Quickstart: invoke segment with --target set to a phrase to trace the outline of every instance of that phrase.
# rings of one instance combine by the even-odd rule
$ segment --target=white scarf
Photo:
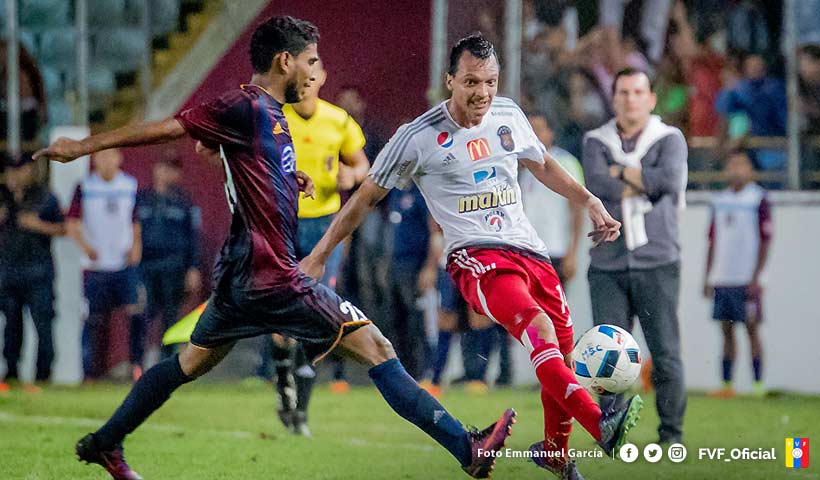
[[[590,131],[587,135],[600,141],[608,148],[614,161],[626,167],[641,168],[641,161],[648,151],[656,142],[669,135],[675,133],[677,129],[663,123],[660,117],[652,114],[648,123],[640,134],[635,148],[630,154],[623,151],[621,139],[614,118],[597,129]],[[622,199],[622,211],[625,241],[627,249],[631,251],[648,243],[644,222],[645,214],[652,210],[652,204],[644,194],[634,197],[627,197]],[[685,166],[679,201],[679,210],[685,209],[685,190],[687,174]]]

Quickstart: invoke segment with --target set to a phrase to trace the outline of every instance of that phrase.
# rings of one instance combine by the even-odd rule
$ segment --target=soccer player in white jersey
[[[637,396],[615,411],[603,413],[587,391],[579,386],[569,366],[573,342],[572,323],[562,288],[548,257],[547,250],[524,215],[517,177],[519,163],[529,169],[537,179],[552,190],[587,208],[595,230],[589,234],[596,243],[618,239],[621,225],[608,214],[600,200],[569,176],[546,152],[520,108],[510,99],[495,96],[498,86],[499,66],[493,45],[478,33],[459,40],[451,52],[447,83],[452,96],[408,124],[401,126],[376,160],[365,182],[336,218],[313,252],[300,263],[303,271],[318,279],[331,250],[360,224],[363,218],[391,189],[413,180],[418,185],[434,218],[444,231],[449,272],[471,308],[501,324],[527,348],[542,388],[541,394],[545,415],[545,441],[538,441],[532,446],[537,464],[564,478],[581,478],[565,452],[573,416],[595,439],[607,454],[613,455],[625,441],[627,431],[635,425],[642,403]]]

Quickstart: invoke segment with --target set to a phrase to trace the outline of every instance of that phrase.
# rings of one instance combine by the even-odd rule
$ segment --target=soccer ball
[[[622,393],[630,388],[639,376],[641,368],[640,350],[638,344],[629,332],[617,326],[604,324],[596,326],[584,333],[576,343],[572,353],[573,367],[577,381],[582,386],[592,393],[603,395]]]

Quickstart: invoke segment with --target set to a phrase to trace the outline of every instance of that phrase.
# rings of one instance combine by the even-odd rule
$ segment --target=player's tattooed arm
[[[316,278],[321,278],[327,258],[336,246],[353,232],[361,223],[367,215],[387,194],[389,190],[379,186],[368,176],[361,186],[335,217],[329,228],[310,254],[300,262],[300,269],[309,276]]]
[[[163,143],[183,137],[187,132],[179,121],[172,117],[163,120],[141,124],[129,125],[113,130],[94,135],[81,140],[75,140],[64,137],[59,138],[49,146],[36,152],[33,157],[37,159],[42,157],[51,160],[66,163],[80,157],[100,151],[112,148],[136,146]]]

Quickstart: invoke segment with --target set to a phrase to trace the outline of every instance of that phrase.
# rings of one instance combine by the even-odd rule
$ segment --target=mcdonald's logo
[[[469,155],[472,161],[477,161],[486,158],[490,156],[490,147],[488,142],[485,137],[469,141],[466,145]]]

